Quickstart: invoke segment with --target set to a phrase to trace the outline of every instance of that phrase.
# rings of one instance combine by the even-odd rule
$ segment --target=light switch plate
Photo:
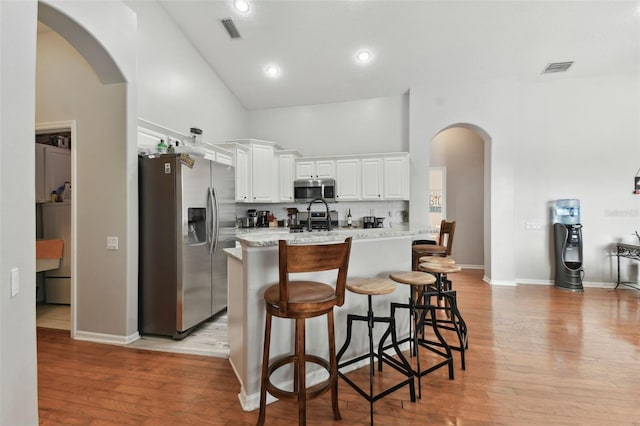
[[[118,237],[107,237],[107,249],[110,250],[118,250]]]
[[[12,298],[16,297],[19,292],[19,269],[17,268],[12,268],[10,272],[11,275],[10,280],[11,294],[11,298]]]

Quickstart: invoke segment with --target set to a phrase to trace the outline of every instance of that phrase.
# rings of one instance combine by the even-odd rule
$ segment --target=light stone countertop
[[[369,229],[357,228],[340,228],[329,231],[318,231],[295,233],[290,233],[287,228],[263,228],[260,230],[251,230],[247,232],[237,232],[236,239],[242,246],[251,247],[264,247],[277,245],[279,240],[283,240],[290,241],[296,244],[303,244],[327,242],[341,241],[348,237],[352,237],[354,240],[384,238],[415,235],[416,231],[409,231],[408,226],[398,226],[389,228],[373,228]]]

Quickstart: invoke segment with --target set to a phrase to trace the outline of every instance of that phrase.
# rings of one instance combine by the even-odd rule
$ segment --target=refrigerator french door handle
[[[209,186],[207,193],[207,228],[206,232],[207,242],[209,249],[209,253],[212,253],[213,241],[213,194]]]
[[[219,228],[219,208],[217,199],[214,188],[210,186],[210,191],[213,202],[214,212],[214,217],[215,223],[213,235],[213,243],[209,253],[213,253],[216,249],[218,244]]]

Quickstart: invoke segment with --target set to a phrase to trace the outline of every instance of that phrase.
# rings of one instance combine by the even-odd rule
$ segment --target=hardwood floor
[[[465,372],[460,369],[459,354],[455,351],[455,379],[449,381],[444,368],[422,378],[423,398],[411,404],[406,387],[374,403],[375,423],[381,425],[640,425],[640,292],[630,289],[585,289],[584,293],[571,293],[548,286],[491,287],[482,282],[480,271],[464,271],[452,276],[461,310],[468,325],[470,341]],[[39,409],[41,425],[83,425],[254,425],[258,412],[243,412],[237,398],[239,385],[227,359],[155,352],[71,340],[66,332],[38,328]],[[369,425],[369,404],[341,379],[340,384],[340,405],[343,421],[332,420],[329,394],[308,403],[308,425]],[[292,403],[276,402],[267,407],[267,425],[295,424],[296,408]],[[368,366],[350,374],[357,380],[367,380]],[[386,370],[375,377],[388,385],[394,375]],[[428,356],[423,354],[422,363],[428,362]]]

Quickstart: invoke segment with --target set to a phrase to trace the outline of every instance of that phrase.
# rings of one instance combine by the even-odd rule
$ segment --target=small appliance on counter
[[[305,225],[308,223],[309,213],[311,216],[311,230],[324,230],[328,229],[327,215],[326,211],[314,211],[310,212],[298,212],[298,219],[301,224]],[[337,228],[338,226],[338,212],[334,210],[329,211],[331,226]]]
[[[260,227],[269,227],[269,213],[271,212],[264,210],[259,210],[257,213],[257,221],[255,226]]]
[[[247,210],[247,218],[246,227],[255,227],[257,224],[257,211],[254,209],[251,209]]]
[[[297,208],[287,208],[288,219],[288,223],[290,227],[295,227],[299,225],[298,216],[299,212]]]
[[[363,228],[367,229],[376,227],[376,218],[373,216],[364,216],[363,219]]]

